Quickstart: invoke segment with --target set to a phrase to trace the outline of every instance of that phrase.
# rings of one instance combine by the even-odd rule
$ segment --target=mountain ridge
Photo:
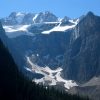
[[[65,18],[64,22],[60,20],[60,22],[47,22],[37,23],[33,23],[30,25],[20,25],[19,27],[11,26],[2,26],[6,29],[6,34],[14,43],[21,51],[20,53],[25,60],[25,65],[21,68],[26,68],[27,74],[32,79],[36,78],[36,76],[32,78],[33,73],[38,71],[37,70],[34,66],[43,67],[43,69],[42,70],[48,67],[52,70],[54,70],[59,67],[58,66],[62,68],[63,70],[60,77],[58,78],[62,77],[64,80],[59,83],[57,81],[55,85],[59,84],[63,86],[64,86],[65,79],[68,80],[72,79],[72,83],[76,81],[79,85],[88,81],[95,76],[98,76],[100,71],[99,62],[99,43],[100,34],[99,36],[100,30],[100,18],[99,16],[95,16],[92,12],[88,12],[87,15],[81,17],[73,20]],[[45,84],[50,84],[50,81],[45,82],[46,77],[42,78],[36,80],[40,81]],[[16,34],[20,32],[23,34],[15,37],[10,37],[8,36],[12,34],[15,36],[15,33],[13,32],[17,32]],[[53,74],[51,80],[55,77],[55,81],[56,80],[58,73],[56,75],[52,73]],[[46,72],[46,74],[47,74],[51,77],[51,73]],[[27,31],[29,34],[29,32],[33,35],[27,35]],[[28,61],[26,56],[28,53]],[[33,72],[31,74],[27,73],[29,72]],[[29,28],[24,28],[27,26]],[[22,32],[26,32],[26,33],[25,34]]]
[[[30,13],[28,12],[24,13],[16,12],[12,12],[9,16],[5,18],[1,18],[1,20],[2,24],[6,25],[10,25],[11,23],[11,25],[22,24],[23,25],[24,24],[28,25],[27,24],[37,23],[46,22],[54,22],[58,21],[58,17],[57,17],[52,13],[48,11],[43,12],[45,13],[42,12],[38,13]]]
[[[80,96],[74,95],[74,96],[67,93],[63,91],[63,93],[61,90],[61,92],[57,90],[56,91],[54,87],[46,87],[42,85],[40,86],[37,84],[36,84],[30,80],[30,79],[23,75],[21,71],[19,71],[17,66],[14,61],[9,51],[4,45],[1,40],[0,38],[0,100],[8,100],[6,99],[13,100],[34,100],[32,99],[39,100],[43,99],[47,100],[51,100],[49,99],[55,100],[59,99],[60,100],[67,100],[69,98],[72,100],[73,98],[77,98],[79,100],[90,100],[88,99],[90,98],[86,99],[82,97],[78,97]],[[4,30],[0,22],[0,37],[3,33],[4,37],[2,37],[7,39],[7,38],[5,34]],[[8,40],[10,41],[9,38]]]

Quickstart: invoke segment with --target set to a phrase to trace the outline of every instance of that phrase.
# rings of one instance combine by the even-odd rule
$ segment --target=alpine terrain
[[[44,12],[36,13],[30,13],[28,12],[24,13],[16,12],[12,12],[8,17],[2,18],[1,17],[1,22],[3,26],[3,28],[5,32],[2,34],[0,34],[0,37],[4,44],[6,45],[13,57],[20,70],[34,82],[41,85],[41,84],[53,86],[60,88],[62,87],[62,89],[69,92],[69,93],[83,95],[87,95],[92,98],[100,98],[100,88],[99,84],[100,66],[100,33],[100,17],[95,15],[91,12],[89,12],[85,15],[83,15],[78,18],[74,19],[70,19],[70,18],[66,16],[62,18],[60,18],[48,11]],[[91,90],[93,89],[94,91]]]
[[[79,97],[78,95],[73,95],[66,93],[67,92],[57,90],[53,87],[44,87],[43,85],[39,86],[41,85],[34,83],[36,82],[33,82],[19,71],[17,66],[14,61],[10,53],[9,52],[9,51],[4,45],[0,39],[0,100],[35,100],[33,99],[38,100],[68,100],[70,97],[70,100],[76,99],[79,100],[91,100],[88,98]],[[3,29],[1,23],[0,25],[0,34],[5,34],[4,30]]]

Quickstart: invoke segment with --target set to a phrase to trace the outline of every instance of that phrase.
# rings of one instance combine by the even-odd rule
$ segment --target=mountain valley
[[[0,37],[4,44],[6,45],[13,57],[20,70],[33,81],[40,84],[57,86],[58,85],[64,87],[64,90],[70,92],[68,93],[83,95],[87,95],[92,98],[100,98],[99,94],[100,90],[99,80],[100,70],[100,38],[100,17],[95,15],[91,12],[86,13],[88,14],[75,19],[70,19],[69,17],[59,18],[47,10],[46,12],[42,13],[42,12],[37,14],[33,13],[18,13],[14,12],[9,15],[9,16],[5,18],[1,18],[1,22],[3,26],[4,30],[2,28],[0,35]],[[92,89],[95,91],[91,94]],[[97,78],[96,80],[94,79]]]

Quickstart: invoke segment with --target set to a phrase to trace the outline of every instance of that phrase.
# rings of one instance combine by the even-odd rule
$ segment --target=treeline
[[[55,90],[53,87],[49,88],[48,86],[47,90],[44,86],[41,85],[40,87],[38,84],[36,84],[29,79],[21,73],[18,69],[17,65],[15,64],[13,59],[7,48],[3,45],[2,41],[0,39],[0,100],[89,100],[89,98],[86,98],[80,97],[77,95],[71,95],[65,92],[62,92],[58,90]]]

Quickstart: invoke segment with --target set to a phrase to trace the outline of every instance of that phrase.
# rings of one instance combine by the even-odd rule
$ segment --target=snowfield
[[[61,73],[63,69],[61,68],[60,67],[54,70],[52,70],[48,67],[47,66],[45,67],[41,67],[32,63],[32,62],[28,56],[26,56],[27,60],[27,63],[31,65],[31,68],[29,68],[25,67],[25,69],[34,73],[38,73],[44,75],[44,77],[40,79],[36,79],[36,78],[32,80],[38,84],[39,83],[41,83],[47,85],[58,85],[56,84],[62,85],[61,83],[63,83],[63,85],[66,89],[69,89],[74,86],[78,86],[76,83],[71,80],[66,80],[61,77]]]
[[[28,32],[28,27],[29,29],[30,25],[16,25],[12,26],[3,26],[4,30],[5,28],[6,34],[9,38],[15,38],[21,35],[28,35],[33,36],[34,34],[30,32]]]
[[[61,26],[61,23],[63,22],[59,22],[59,25],[51,29],[52,30],[43,31],[42,34],[50,34],[51,32],[58,31],[63,31],[61,32],[69,30],[73,28],[78,24],[79,20],[78,18],[76,21],[70,20],[68,21],[74,24],[76,25],[70,25],[72,26],[67,25],[65,26]],[[63,19],[59,20],[60,21]],[[56,23],[58,23],[57,21]]]
[[[62,31],[62,32],[67,30],[70,29],[71,29],[77,25],[67,26],[61,26],[59,25],[57,26],[52,29],[47,31],[43,31],[42,34],[50,34],[51,32],[58,31]]]
[[[73,28],[77,25],[78,21],[77,19],[75,22],[72,20],[68,20],[72,23],[74,23],[74,25],[70,25],[62,26],[61,25],[62,22],[49,22],[35,23],[27,25],[21,25],[17,24],[19,25],[7,26],[3,26],[4,30],[5,28],[6,35],[10,38],[15,38],[22,35],[28,35],[32,36],[35,34],[28,31],[31,27],[32,27],[36,26],[37,28],[37,30],[41,30],[41,33],[44,34],[50,34],[51,32],[58,31],[58,32],[61,31],[63,32],[69,30]],[[49,30],[47,30],[43,31],[40,27],[44,24],[49,24],[47,25],[52,24],[58,24],[58,25]],[[34,21],[38,15],[37,13],[33,19]]]
[[[60,18],[56,18],[58,19],[53,22],[50,18],[50,20],[50,21],[45,22],[41,22],[43,21],[45,17],[43,17],[44,15],[48,16],[47,18],[49,19],[48,13],[49,13],[51,17],[49,18],[53,17],[53,15],[49,12],[44,12],[44,14],[40,13],[27,13],[29,12],[24,13],[18,12],[14,12],[16,13],[11,13],[11,16],[7,18],[6,17],[4,21],[7,22],[8,20],[12,22],[16,21],[18,23],[15,25],[10,26],[7,24],[8,25],[4,24],[3,28],[5,29],[6,33],[6,35],[10,38],[15,38],[21,35],[29,35],[31,36],[36,33],[31,34],[33,33],[28,32],[28,28],[30,28],[36,26],[37,28],[37,30],[42,30],[38,32],[41,32],[39,33],[46,34],[50,34],[51,32],[58,31],[58,32],[61,31],[66,31],[71,29],[75,27],[79,21],[79,19],[73,19],[73,20],[66,18],[68,17]],[[56,24],[56,26],[55,26],[51,29],[49,28],[48,30],[46,27],[46,30],[44,30],[41,28],[39,28],[43,25],[46,24],[48,28],[48,25],[52,26],[50,25],[52,24]],[[65,22],[68,21],[71,23],[72,23],[72,25],[66,24],[65,26],[61,26],[62,23]],[[26,23],[25,21],[26,19]],[[23,23],[24,21],[24,25]]]
[[[33,21],[35,21],[39,14],[35,14],[34,18],[33,16]]]

